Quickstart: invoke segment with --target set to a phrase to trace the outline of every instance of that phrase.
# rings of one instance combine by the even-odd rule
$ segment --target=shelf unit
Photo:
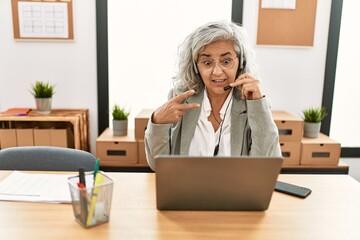
[[[88,120],[88,109],[53,109],[50,114],[44,115],[39,114],[36,110],[32,110],[25,116],[14,116],[0,115],[0,130],[3,129],[69,129],[74,139],[74,148],[87,151],[90,151],[89,141]]]

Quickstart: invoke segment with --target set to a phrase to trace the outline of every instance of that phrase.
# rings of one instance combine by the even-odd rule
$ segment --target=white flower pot
[[[321,126],[321,122],[317,123],[308,122],[304,122],[304,137],[313,138],[317,138],[319,134]]]
[[[52,103],[52,98],[35,98],[36,104],[36,109],[39,114],[49,114],[51,113]]]
[[[128,124],[128,120],[113,120],[113,135],[116,136],[126,136],[127,134]]]

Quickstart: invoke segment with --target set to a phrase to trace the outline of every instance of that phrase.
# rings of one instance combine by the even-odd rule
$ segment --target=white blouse
[[[230,136],[231,108],[232,96],[232,92],[230,92],[220,111],[220,116],[222,120],[220,126],[216,132],[214,132],[214,128],[208,118],[211,113],[211,105],[207,93],[206,89],[205,89],[203,102],[202,103],[200,115],[195,130],[194,135],[191,141],[189,151],[189,156],[213,156],[215,148],[219,143],[219,150],[217,156],[231,156]]]

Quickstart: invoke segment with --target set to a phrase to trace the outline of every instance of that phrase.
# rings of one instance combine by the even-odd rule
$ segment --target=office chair
[[[86,151],[67,148],[47,146],[27,146],[25,147],[13,147],[0,150],[0,170],[13,170],[46,171],[78,171],[79,168],[83,167],[87,171],[93,171],[95,166],[96,159],[94,155]]]

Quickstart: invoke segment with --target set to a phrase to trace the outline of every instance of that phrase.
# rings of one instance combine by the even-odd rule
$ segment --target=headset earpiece
[[[244,73],[245,72],[246,64],[245,54],[243,46],[240,44],[241,53],[240,54],[240,61],[239,68],[240,68],[242,73]]]
[[[193,62],[193,64],[194,70],[196,74],[199,74],[199,71],[198,71],[196,62]]]

